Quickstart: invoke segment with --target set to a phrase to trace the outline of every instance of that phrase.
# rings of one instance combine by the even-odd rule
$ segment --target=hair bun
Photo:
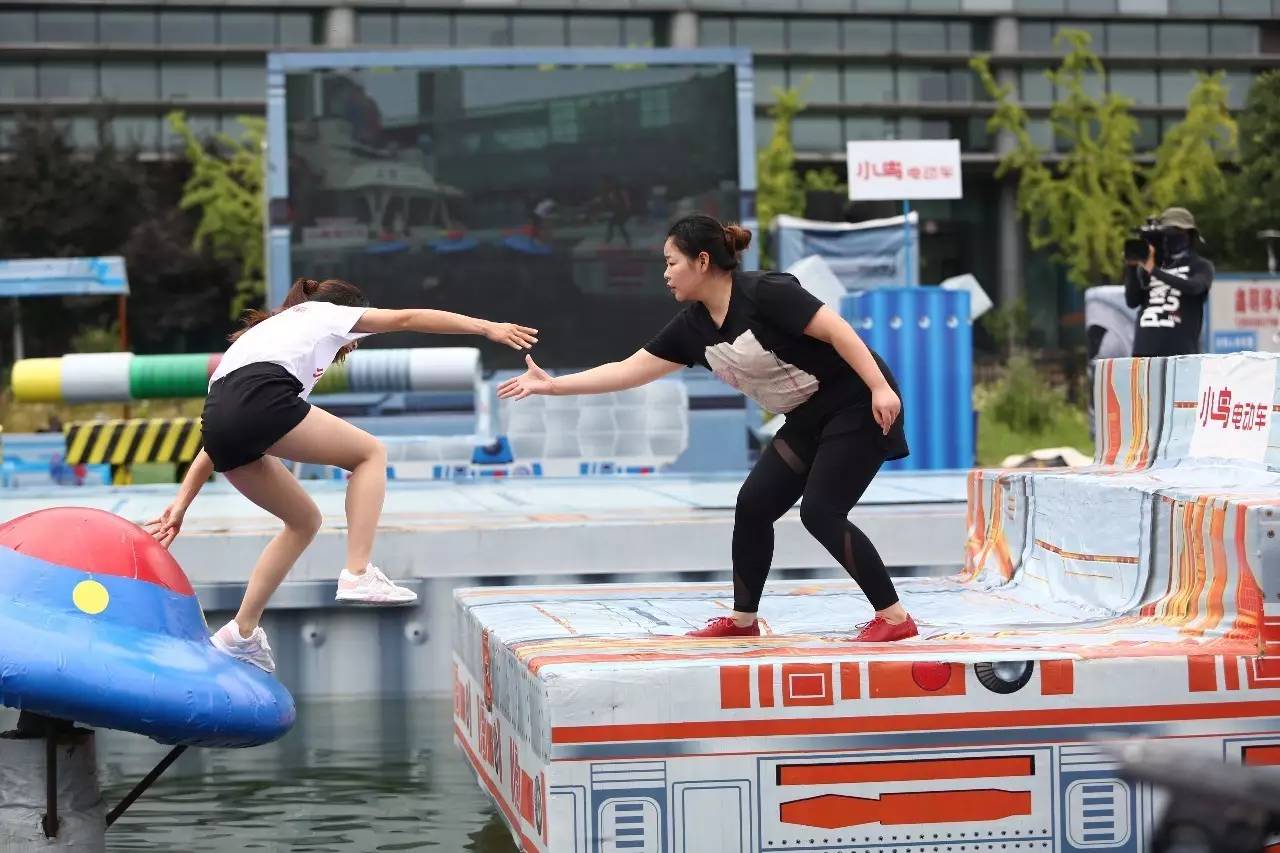
[[[726,243],[734,254],[744,251],[750,244],[752,237],[752,232],[736,224],[731,224],[724,227],[724,231]]]
[[[320,285],[318,281],[313,279],[304,279],[302,285],[303,293],[309,296],[315,294],[318,290]]]

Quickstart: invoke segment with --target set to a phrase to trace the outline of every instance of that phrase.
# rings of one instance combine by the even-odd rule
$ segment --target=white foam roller
[[[416,348],[409,350],[409,381],[410,391],[474,391],[481,371],[480,350],[473,348],[450,347],[446,348]]]
[[[64,355],[61,376],[62,399],[67,403],[128,401],[132,399],[130,395],[130,364],[133,357],[131,353],[90,353]]]
[[[353,392],[402,391],[410,388],[410,369],[411,349],[356,350],[347,358],[348,388]]]
[[[649,397],[649,402],[654,405],[663,406],[687,406],[688,396],[687,387],[683,381],[660,381],[648,385]]]

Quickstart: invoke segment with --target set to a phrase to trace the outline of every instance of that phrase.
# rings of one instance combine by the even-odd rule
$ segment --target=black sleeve
[[[761,277],[756,288],[756,302],[771,323],[786,333],[800,336],[824,303],[802,287],[797,279],[789,273],[769,272]]]
[[[1211,262],[1195,256],[1188,265],[1190,271],[1185,275],[1158,268],[1153,271],[1153,276],[1163,282],[1175,288],[1185,295],[1199,295],[1207,293],[1213,280],[1215,270]]]
[[[1146,271],[1137,265],[1126,265],[1124,276],[1125,298],[1129,308],[1139,308],[1145,306],[1146,296],[1146,282],[1143,277]]]
[[[687,310],[683,310],[649,341],[642,347],[650,354],[667,361],[692,367],[701,360],[701,349],[691,327]]]

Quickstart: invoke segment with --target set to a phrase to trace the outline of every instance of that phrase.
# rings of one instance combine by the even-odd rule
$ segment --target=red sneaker
[[[919,632],[914,620],[908,615],[906,619],[898,624],[890,623],[877,614],[873,619],[858,626],[860,630],[854,640],[861,642],[891,642],[917,636]]]
[[[760,628],[758,619],[749,626],[743,627],[737,626],[731,616],[724,616],[711,619],[703,628],[688,632],[686,636],[706,638],[755,637],[760,636]]]

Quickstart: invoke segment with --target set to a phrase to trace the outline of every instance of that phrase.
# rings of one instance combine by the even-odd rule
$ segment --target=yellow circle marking
[[[73,601],[80,610],[91,615],[99,614],[107,608],[110,596],[106,588],[99,582],[92,580],[85,580],[76,585],[73,591]]]

